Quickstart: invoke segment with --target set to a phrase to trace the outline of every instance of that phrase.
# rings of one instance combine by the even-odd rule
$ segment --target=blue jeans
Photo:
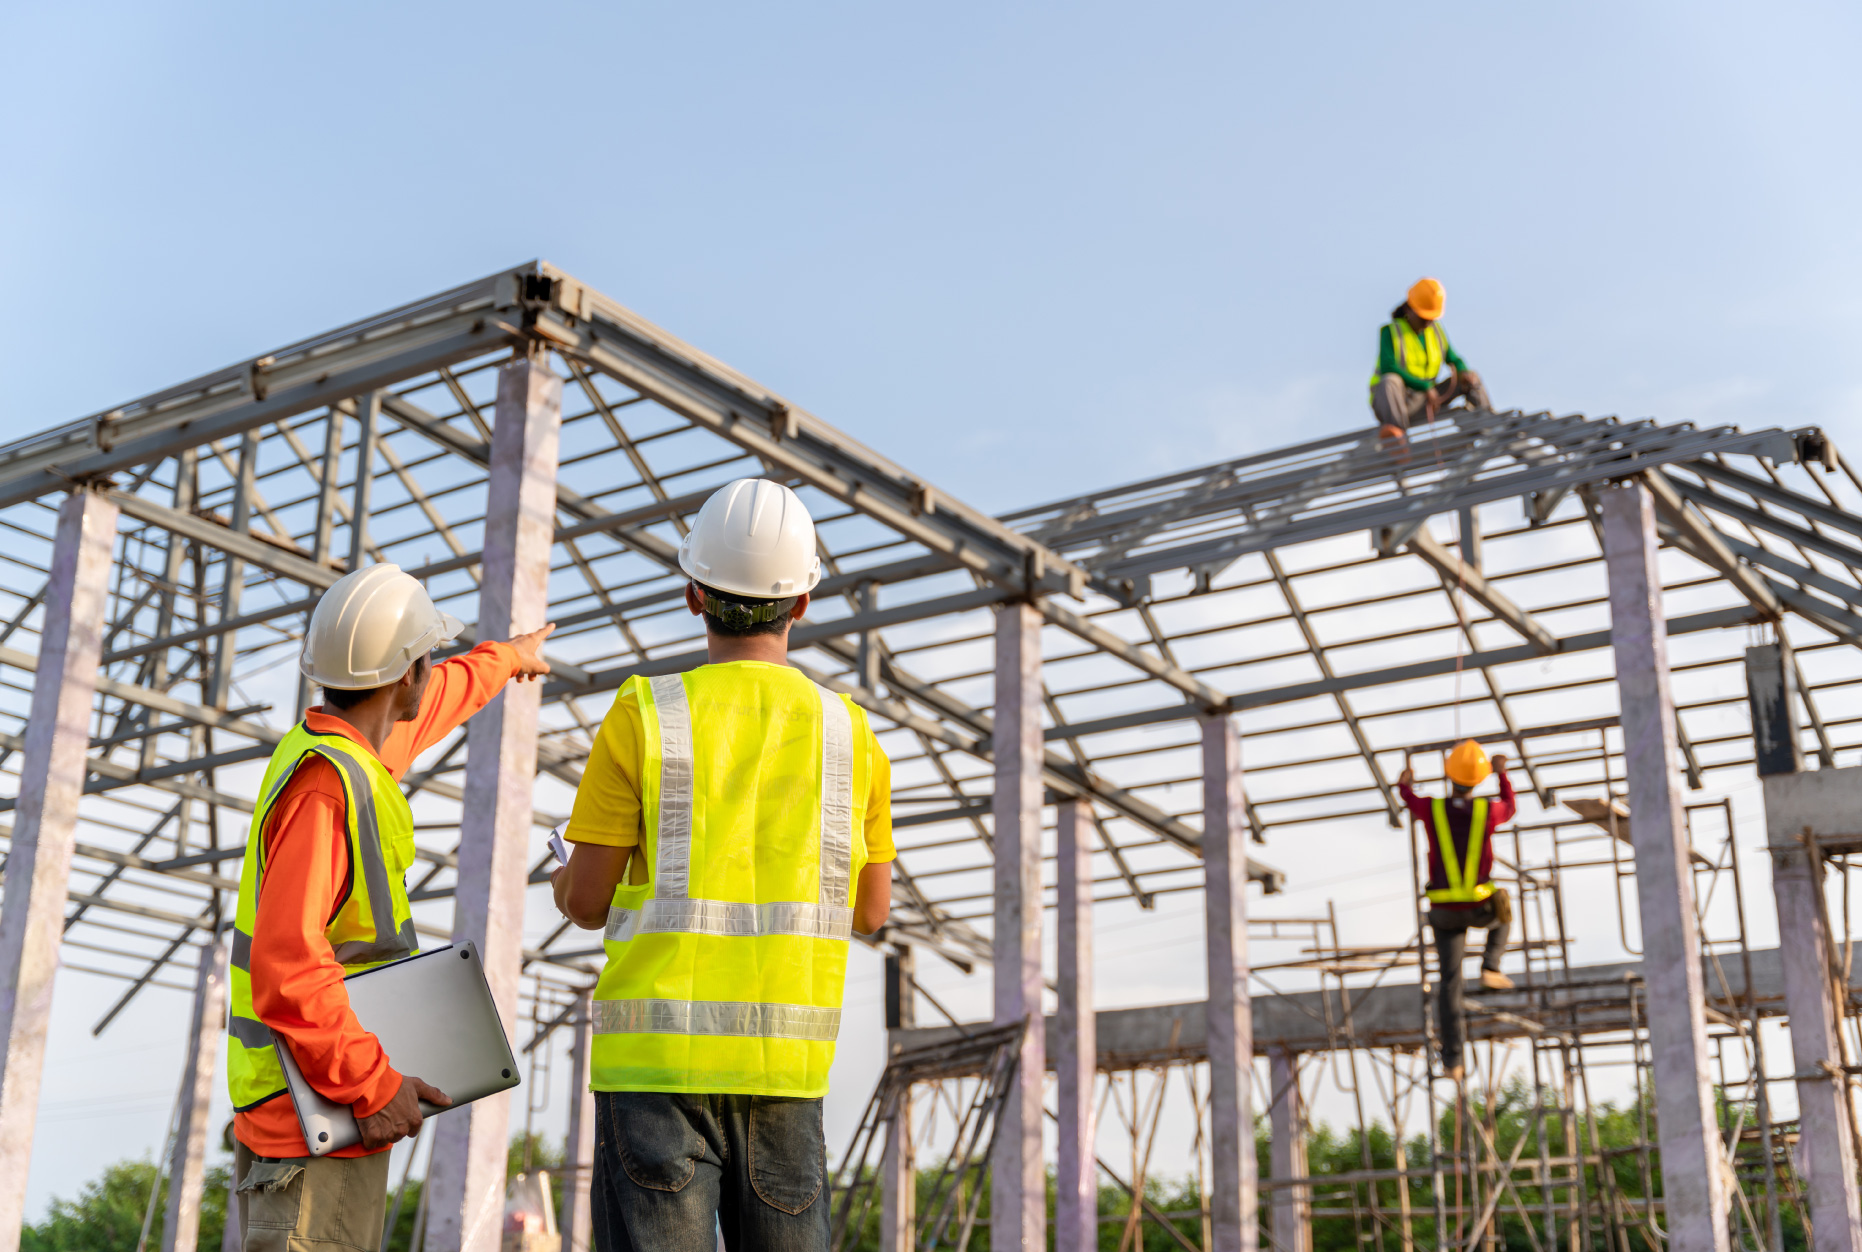
[[[596,1099],[596,1152],[591,1190],[593,1237],[599,1252],[715,1252],[720,1229],[727,1249],[763,1252],[828,1252],[831,1200],[828,1187],[821,1100],[736,1095],[597,1092]]]

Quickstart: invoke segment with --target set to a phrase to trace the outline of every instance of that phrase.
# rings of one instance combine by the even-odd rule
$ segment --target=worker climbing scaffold
[[[1481,745],[1466,739],[1449,755],[1445,770],[1453,790],[1447,798],[1424,798],[1413,791],[1414,771],[1406,767],[1398,779],[1398,790],[1410,812],[1428,831],[1428,921],[1435,937],[1439,962],[1438,1023],[1443,1071],[1457,1083],[1464,1079],[1462,1023],[1466,933],[1477,927],[1487,931],[1480,984],[1489,990],[1511,990],[1513,983],[1500,969],[1512,917],[1510,896],[1491,881],[1493,832],[1514,816],[1516,805],[1503,754],[1490,761]],[[1499,798],[1474,797],[1471,792],[1491,774],[1498,775]]]
[[[1456,399],[1464,399],[1471,408],[1491,411],[1492,405],[1482,380],[1453,349],[1439,321],[1445,307],[1445,290],[1437,279],[1424,277],[1410,288],[1405,302],[1392,311],[1392,320],[1380,329],[1378,362],[1370,379],[1370,403],[1384,441],[1397,447],[1405,443],[1411,422],[1430,422]],[[1445,365],[1449,371],[1447,379],[1436,381]]]

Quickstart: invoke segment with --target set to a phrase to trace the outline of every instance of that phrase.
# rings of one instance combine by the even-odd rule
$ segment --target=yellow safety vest
[[[1432,802],[1433,823],[1448,888],[1427,890],[1427,898],[1434,903],[1475,903],[1487,899],[1494,891],[1493,883],[1480,881],[1481,854],[1486,833],[1489,802],[1486,798],[1474,799],[1471,808],[1468,845],[1464,864],[1458,864],[1454,843],[1447,818],[1445,799],[1437,797]]]
[[[860,708],[787,668],[748,675],[735,665],[630,681],[617,698],[637,701],[643,724],[641,850],[650,869],[649,883],[616,888],[604,937],[607,961],[594,993],[592,1083],[594,1090],[726,1093],[813,1098],[825,1094],[839,1027],[855,887],[867,859],[864,832],[872,739]]]
[[[1389,323],[1400,363],[1411,374],[1433,380],[1439,375],[1446,358],[1447,340],[1438,322],[1429,322],[1421,334],[1417,333],[1405,318],[1399,316]],[[1370,377],[1370,389],[1374,393],[1382,376],[1380,361]]]
[[[335,765],[345,791],[350,870],[343,894],[324,932],[339,963],[350,973],[413,954],[418,948],[403,876],[414,860],[413,820],[407,798],[385,766],[370,752],[342,735],[314,733],[300,722],[276,747],[264,776],[243,859],[231,958],[228,1060],[228,1085],[234,1109],[243,1111],[283,1093],[286,1087],[271,1033],[255,1013],[250,977],[250,953],[264,863],[263,831],[276,800],[301,763],[314,754]]]

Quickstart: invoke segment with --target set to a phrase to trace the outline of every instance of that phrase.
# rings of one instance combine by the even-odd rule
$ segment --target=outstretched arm
[[[504,643],[482,642],[465,654],[435,665],[418,714],[413,721],[397,725],[381,756],[392,770],[401,770],[489,703],[510,680],[532,681],[551,672],[541,652],[543,641],[554,631],[554,623],[535,631],[521,634]]]

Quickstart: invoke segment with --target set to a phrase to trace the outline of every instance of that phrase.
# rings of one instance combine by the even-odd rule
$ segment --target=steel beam
[[[1853,1105],[1839,1032],[1845,1005],[1836,997],[1842,980],[1831,956],[1836,949],[1824,895],[1824,864],[1817,840],[1834,836],[1852,844],[1862,824],[1862,768],[1771,775],[1762,778],[1787,1008],[1799,1110],[1799,1160],[1807,1176],[1812,1252],[1862,1252],[1862,1202],[1858,1199]]]
[[[1270,1051],[1271,1119],[1270,1143],[1272,1176],[1282,1184],[1273,1191],[1271,1233],[1275,1252],[1313,1252],[1310,1188],[1285,1185],[1285,1180],[1308,1177],[1307,1118],[1298,1078],[1298,1054],[1282,1048]]]
[[[1082,814],[1079,800],[1066,800],[1057,807],[1058,1007],[1054,1052],[1057,1077],[1058,1136],[1055,1246],[1058,1252],[1094,1252],[1098,1246],[1095,1092],[1097,1068],[1096,1017],[1094,1003],[1092,840],[1090,814]]]
[[[1226,714],[1202,719],[1206,963],[1208,992],[1207,1033],[1210,1072],[1211,1166],[1209,1193],[1212,1252],[1253,1252],[1258,1243],[1257,1166],[1253,1140],[1253,1036],[1249,981],[1246,850],[1248,835],[1239,741],[1233,721]]]
[[[522,938],[541,689],[538,683],[511,684],[470,723],[453,934],[454,943],[477,942],[494,998],[505,1021],[515,1020],[523,950]],[[561,381],[538,360],[525,356],[500,370],[489,484],[479,622],[480,637],[498,639],[542,626],[546,619],[560,424]],[[509,1094],[500,1092],[438,1121],[431,1166],[426,1252],[495,1252],[499,1244],[509,1121]]]
[[[200,956],[180,1098],[169,1170],[168,1190],[161,1245],[164,1252],[192,1252],[196,1249],[212,1101],[217,1090],[215,1070],[226,1016],[228,944],[210,932]]]
[[[1550,631],[1491,584],[1481,570],[1435,538],[1425,525],[1410,538],[1406,547],[1441,573],[1444,578],[1464,591],[1541,653],[1548,654],[1558,651],[1558,640]]]
[[[593,1033],[592,1024],[592,988],[579,992],[575,1008],[574,1033],[570,1054],[569,1122],[563,1169],[563,1209],[558,1222],[562,1235],[561,1252],[593,1252],[591,1190],[596,1140],[596,1098],[590,1087]]]
[[[0,903],[0,1252],[15,1252],[19,1245],[49,1018],[83,783],[118,516],[115,506],[94,491],[83,490],[70,494],[59,508],[35,681],[20,770],[21,790]]]
[[[1655,502],[1647,486],[1630,481],[1598,491],[1616,669],[1645,967],[1669,1245],[1673,1252],[1728,1252],[1726,1170],[1715,1108],[1687,824],[1675,766],[1678,753],[1655,525]]]
[[[1034,606],[1019,601],[996,609],[994,727],[994,852],[993,1019],[998,1026],[1026,1022],[1012,1088],[1001,1106],[991,1158],[991,1249],[1036,1252],[1046,1247],[1046,1196],[1043,1148],[1043,1077],[1045,1066],[1042,958],[1041,822],[1043,793],[1041,613]]]

